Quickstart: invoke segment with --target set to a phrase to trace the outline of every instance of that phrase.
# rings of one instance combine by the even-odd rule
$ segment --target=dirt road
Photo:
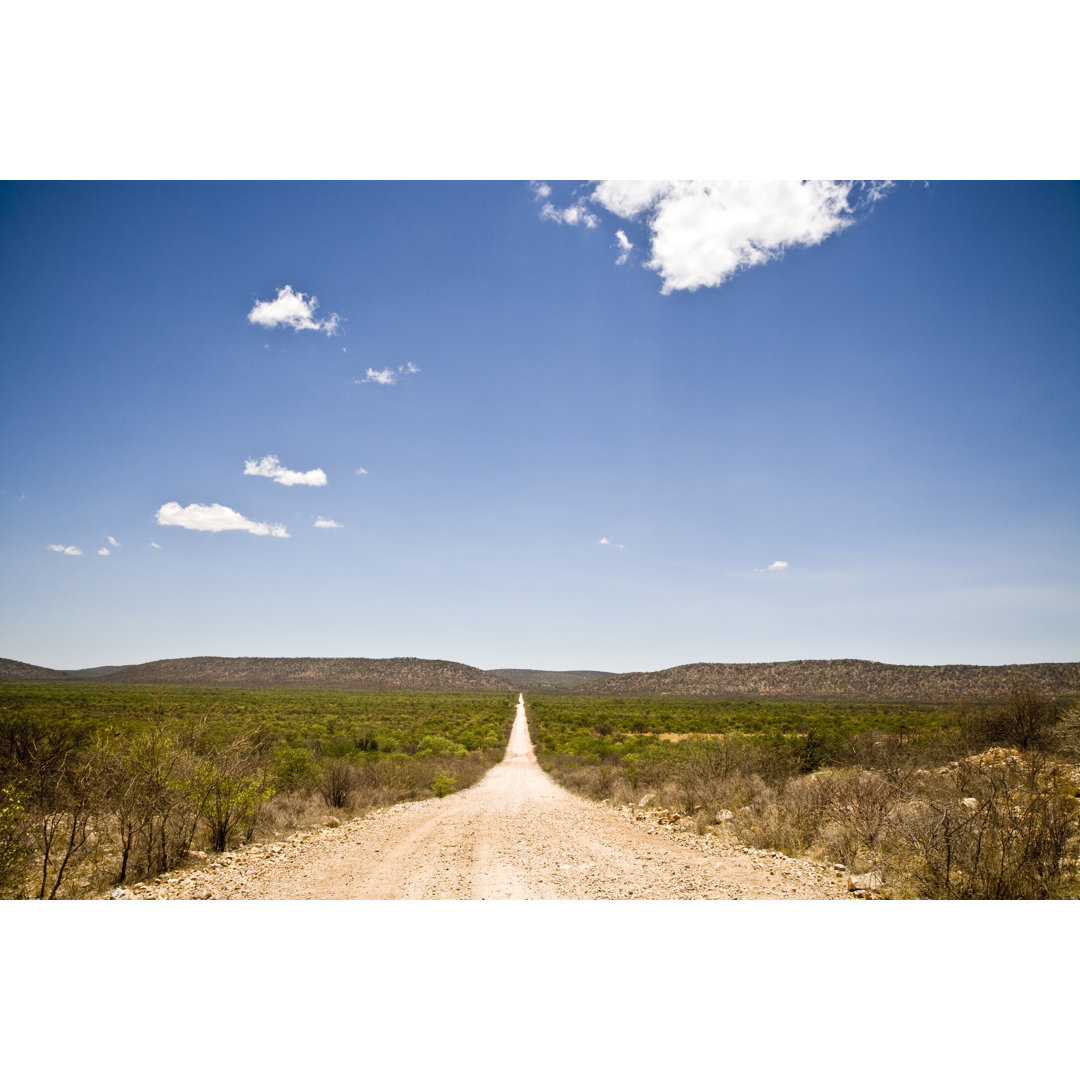
[[[523,702],[521,698],[505,758],[471,788],[444,798],[397,805],[335,827],[296,835],[281,843],[256,845],[220,857],[204,868],[134,888],[134,898],[273,899],[619,899],[736,898],[835,899],[846,897],[846,876],[816,864],[727,845],[721,838],[681,832],[654,813],[591,803],[556,786],[538,765],[529,736]]]

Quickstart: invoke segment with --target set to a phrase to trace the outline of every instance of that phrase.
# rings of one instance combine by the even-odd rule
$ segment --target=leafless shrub
[[[1077,842],[1080,835],[1080,802],[1074,797],[1075,786],[1064,767],[1035,752],[1026,756],[1006,755],[1004,760],[969,760],[958,762],[956,768],[925,773],[912,779],[910,799],[891,816],[889,838],[892,857],[912,894],[930,898],[965,899],[1042,899],[1062,895],[1077,875]]]
[[[290,791],[276,794],[260,806],[255,821],[257,835],[275,835],[288,831],[315,825],[325,816],[325,800],[319,795],[304,791]]]
[[[358,783],[358,770],[347,758],[328,758],[320,763],[316,782],[319,791],[328,808],[341,809],[349,806]]]
[[[806,851],[816,838],[821,823],[820,798],[815,777],[811,775],[792,779],[778,788],[767,788],[765,794],[754,803],[736,813],[732,821],[736,833],[743,842],[751,846],[781,851],[790,855],[798,855]]]
[[[875,865],[879,860],[875,853],[893,810],[902,796],[903,778],[863,769],[824,771],[816,775],[814,791],[817,798],[817,811],[820,816],[818,843],[821,853],[830,861],[843,863],[853,869],[859,867],[864,860],[867,865]]]
[[[1072,762],[1080,762],[1080,703],[1075,703],[1063,709],[1053,732],[1053,746],[1055,750],[1068,760]]]
[[[98,807],[100,791],[99,776],[93,760],[80,760],[68,765],[66,753],[61,759],[47,761],[34,778],[38,817],[38,842],[41,859],[41,875],[38,899],[55,899],[65,875],[86,857],[92,836],[91,820]]]

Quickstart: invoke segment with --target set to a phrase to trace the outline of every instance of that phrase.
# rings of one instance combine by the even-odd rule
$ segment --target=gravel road
[[[520,699],[505,758],[471,788],[447,797],[397,805],[335,827],[294,835],[279,843],[248,846],[189,872],[179,872],[134,887],[128,895],[142,899],[837,899],[847,897],[847,875],[818,864],[731,845],[720,837],[683,831],[662,812],[592,803],[555,785],[538,765],[528,733],[524,700]]]

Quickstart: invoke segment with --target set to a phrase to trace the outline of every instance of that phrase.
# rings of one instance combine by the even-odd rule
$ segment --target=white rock
[[[853,875],[849,881],[849,891],[864,890],[873,890],[880,889],[884,883],[884,876],[879,872],[874,871],[860,875]]]

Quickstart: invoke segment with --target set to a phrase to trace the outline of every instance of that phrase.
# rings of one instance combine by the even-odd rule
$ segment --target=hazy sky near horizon
[[[60,669],[192,655],[423,656],[489,667],[656,669],[680,663],[850,657],[901,663],[1013,663],[1080,660],[1080,185],[994,182],[873,185],[534,183],[5,183],[0,186],[0,280],[6,316],[0,329],[0,655]]]

